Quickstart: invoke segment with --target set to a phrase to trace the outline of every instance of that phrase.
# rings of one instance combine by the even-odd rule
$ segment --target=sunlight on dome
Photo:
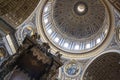
[[[106,28],[105,33],[106,35],[108,31],[108,30]]]
[[[79,4],[77,8],[78,12],[84,12],[85,10],[85,5],[83,4]]]
[[[44,19],[44,23],[47,24],[48,23],[48,19],[46,19],[48,18]]]
[[[52,29],[48,29],[50,30],[46,31],[50,34],[52,33]]]
[[[86,49],[89,49],[90,48],[90,44],[86,44]]]
[[[101,41],[99,37],[96,42],[98,43],[96,44],[101,43],[99,42]]]
[[[79,50],[79,45],[75,45],[75,50]]]
[[[44,10],[44,12],[47,12],[48,10],[48,6],[46,6]]]
[[[67,48],[68,48],[69,44],[66,42],[65,44],[64,42],[64,47]]]
[[[57,37],[53,40],[58,43],[59,42],[59,38]]]

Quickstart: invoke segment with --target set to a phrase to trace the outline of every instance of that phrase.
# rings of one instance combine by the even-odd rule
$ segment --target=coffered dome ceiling
[[[37,20],[40,26],[40,29],[37,30],[39,30],[43,32],[44,33],[40,33],[44,40],[45,41],[50,42],[50,45],[53,46],[53,49],[59,51],[57,50],[63,51],[63,53],[71,54],[75,53],[74,54],[82,53],[81,54],[92,51],[102,44],[103,42],[106,38],[110,29],[110,18],[109,9],[108,7],[103,0],[70,0],[72,1],[66,0],[46,0],[42,2],[43,4],[39,12],[41,16],[38,16],[38,20]]]
[[[55,27],[55,29],[56,29],[62,34],[69,38],[79,39],[88,38],[95,34],[96,33],[103,27],[105,26],[103,26],[105,19],[105,8],[103,4],[98,0],[70,0],[72,1],[66,0],[55,0],[53,6],[53,17],[52,15]]]
[[[81,80],[119,80],[120,78],[120,76],[117,75],[120,75],[120,70],[119,72],[120,68],[120,61],[119,63],[120,59],[120,55],[119,54],[114,52],[113,54],[112,52],[110,53],[103,54],[98,57],[91,62],[87,67],[85,71],[82,73],[84,73],[82,77],[83,79]]]

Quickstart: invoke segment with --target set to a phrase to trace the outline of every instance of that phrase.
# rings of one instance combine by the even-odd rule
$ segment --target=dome
[[[50,43],[50,46],[52,46],[55,48],[51,50],[62,51],[65,53],[72,54],[82,54],[94,50],[103,43],[107,36],[109,31],[110,25],[110,15],[108,11],[108,8],[104,2],[105,1],[99,0],[70,0],[72,1],[66,0],[56,0],[50,1],[51,0],[43,2],[39,14],[40,12],[40,16],[38,16],[38,20],[37,20],[40,26],[40,29],[37,29],[44,33],[40,33],[40,34],[44,40],[42,41],[46,41]],[[38,32],[39,34],[39,31]]]

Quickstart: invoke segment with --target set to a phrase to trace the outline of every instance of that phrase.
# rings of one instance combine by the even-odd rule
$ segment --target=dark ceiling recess
[[[120,54],[112,52],[111,53],[107,53],[102,55],[97,58],[89,65],[84,74],[83,79],[84,80],[120,80]]]
[[[33,11],[36,7],[40,0],[0,0],[0,16],[4,18],[2,19],[4,19],[8,22],[13,24],[11,25],[17,26],[21,24]]]

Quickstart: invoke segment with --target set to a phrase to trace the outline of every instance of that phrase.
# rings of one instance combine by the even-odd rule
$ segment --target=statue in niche
[[[1,47],[0,50],[0,61],[4,59],[6,53],[4,49],[4,48]]]

